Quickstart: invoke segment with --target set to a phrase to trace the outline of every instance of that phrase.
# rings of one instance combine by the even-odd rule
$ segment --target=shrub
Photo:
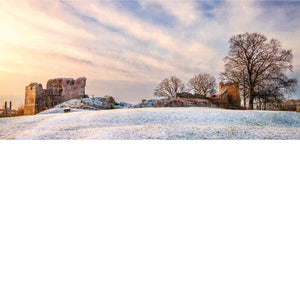
[[[21,105],[21,107],[20,105],[16,111],[15,116],[23,116],[24,114],[24,105]]]

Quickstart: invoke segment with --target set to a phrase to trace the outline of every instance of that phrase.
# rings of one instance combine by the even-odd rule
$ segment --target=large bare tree
[[[263,34],[257,33],[246,33],[233,36],[229,42],[230,46],[228,55],[224,58],[225,64],[225,71],[221,74],[222,78],[240,83],[244,82],[244,89],[247,90],[249,104],[249,108],[253,109],[254,100],[257,95],[258,87],[261,91],[264,85],[268,86],[270,82],[275,82],[284,76],[286,71],[292,71],[292,58],[293,60],[292,50],[288,50],[282,49],[280,42],[275,39],[268,40]]]
[[[200,73],[189,80],[189,85],[192,90],[196,93],[206,97],[210,95],[216,94],[216,79],[212,76],[210,74],[204,73]]]
[[[156,87],[154,91],[154,95],[160,97],[167,97],[169,98],[176,97],[177,93],[180,93],[184,91],[185,90],[185,86],[183,82],[178,78],[174,76],[172,76],[168,79],[165,79]]]

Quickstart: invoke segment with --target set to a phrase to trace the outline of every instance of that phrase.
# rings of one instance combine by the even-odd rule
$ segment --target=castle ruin
[[[32,83],[25,88],[25,98],[24,115],[33,115],[38,113],[44,110],[55,106],[65,101],[73,99],[78,99],[86,97],[85,93],[86,79],[84,76],[75,80],[71,78],[62,78],[50,79],[47,83],[46,89],[43,88],[42,84],[38,83]]]

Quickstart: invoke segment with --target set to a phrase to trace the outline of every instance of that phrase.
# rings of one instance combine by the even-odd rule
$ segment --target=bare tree
[[[200,73],[189,80],[189,85],[192,90],[196,93],[206,97],[210,95],[216,94],[216,79],[212,76],[206,73]]]
[[[229,40],[230,47],[228,55],[224,58],[225,64],[225,71],[221,75],[223,78],[240,83],[240,85],[242,80],[246,79],[245,84],[246,82],[245,88],[248,92],[249,108],[253,110],[253,102],[256,96],[258,87],[262,87],[272,81],[276,81],[276,78],[280,78],[288,70],[292,71],[292,58],[293,60],[292,50],[288,50],[282,49],[280,42],[275,39],[271,39],[269,43],[263,34],[257,33],[245,33],[234,36]]]
[[[285,95],[289,95],[293,94],[296,90],[297,86],[297,79],[289,79],[286,75],[282,74],[281,76],[275,77],[273,81],[270,79],[257,87],[255,91],[255,98],[258,103],[259,109],[267,110],[267,104],[270,104],[275,107],[282,102],[285,97]]]
[[[178,78],[174,76],[171,76],[170,79],[165,79],[156,87],[154,91],[154,95],[160,97],[167,97],[169,98],[176,97],[177,93],[180,93],[184,91],[185,90],[185,86],[183,82]]]

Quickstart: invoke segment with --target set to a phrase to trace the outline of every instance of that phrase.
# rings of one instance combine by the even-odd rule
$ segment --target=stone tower
[[[37,83],[32,83],[26,87],[25,90],[25,98],[24,115],[33,115],[38,113],[52,106],[52,91],[43,89],[42,85]]]
[[[241,100],[239,90],[239,84],[237,83],[226,83],[220,82],[219,85],[219,97],[223,100],[228,101],[228,103],[229,107],[234,108],[240,108],[241,102]]]

